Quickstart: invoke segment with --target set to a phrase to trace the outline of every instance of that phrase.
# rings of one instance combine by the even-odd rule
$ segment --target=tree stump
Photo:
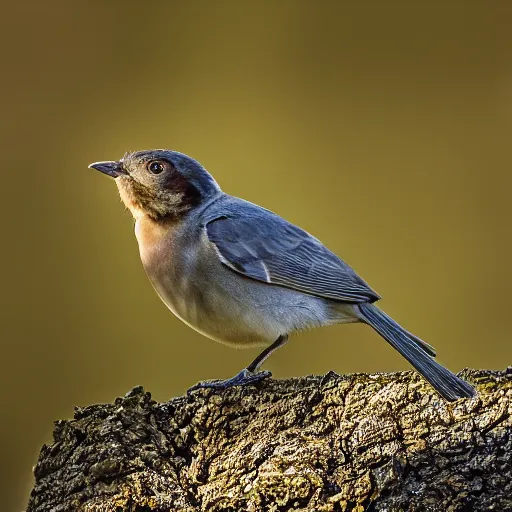
[[[56,421],[53,444],[42,448],[35,471],[35,484],[26,512],[111,511],[255,511],[512,511],[512,366],[501,372],[466,370],[461,375],[477,387],[480,396],[451,403],[444,402],[415,372],[313,376],[284,380],[267,380],[257,385],[218,392],[204,389],[158,404],[139,386],[112,404],[92,405],[76,411],[73,421]]]

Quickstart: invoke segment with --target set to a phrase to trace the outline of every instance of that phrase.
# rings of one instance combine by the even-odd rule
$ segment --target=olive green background
[[[387,2],[136,2],[98,1],[6,2],[0,22],[1,90],[1,251],[0,496],[3,510],[22,511],[32,484],[31,469],[42,443],[51,441],[52,421],[73,416],[73,406],[110,401],[140,383],[160,401],[181,394],[199,379],[230,377],[255,356],[258,350],[235,351],[203,337],[173,317],[155,295],[140,264],[130,216],[121,205],[113,182],[86,167],[92,161],[120,158],[127,149],[172,148],[190,154],[206,166],[226,191],[270,208],[314,234],[349,263],[384,297],[380,305],[408,328],[437,347],[440,361],[457,372],[464,367],[502,368],[512,363],[510,332],[512,274],[510,268],[512,81],[512,5],[509,1]],[[409,367],[371,328],[350,324],[297,335],[265,365],[279,378],[310,373],[395,371]]]

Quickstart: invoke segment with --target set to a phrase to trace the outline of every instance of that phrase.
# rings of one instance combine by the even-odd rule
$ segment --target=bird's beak
[[[128,173],[124,170],[121,162],[115,161],[105,161],[103,162],[96,162],[89,165],[88,167],[99,171],[114,178],[116,178],[121,175],[127,175]]]

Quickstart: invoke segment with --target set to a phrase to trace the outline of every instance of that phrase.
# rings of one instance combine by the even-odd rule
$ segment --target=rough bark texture
[[[512,367],[504,371],[464,371],[462,375],[479,388],[479,397],[447,404],[415,373],[335,375],[266,381],[255,387],[231,389],[221,393],[204,390],[160,404],[151,400],[150,394],[137,387],[113,404],[90,406],[76,411],[74,420],[56,422],[53,445],[43,447],[35,471],[36,482],[28,506],[28,512],[101,511],[362,511],[457,511],[512,510]]]

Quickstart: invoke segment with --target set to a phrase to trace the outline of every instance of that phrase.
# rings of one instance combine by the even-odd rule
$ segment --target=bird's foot
[[[270,371],[263,371],[254,373],[249,371],[247,368],[245,368],[232,378],[225,380],[204,381],[197,384],[188,389],[188,393],[201,388],[209,388],[217,390],[224,390],[234,386],[244,386],[257,383],[271,376],[272,375]]]

